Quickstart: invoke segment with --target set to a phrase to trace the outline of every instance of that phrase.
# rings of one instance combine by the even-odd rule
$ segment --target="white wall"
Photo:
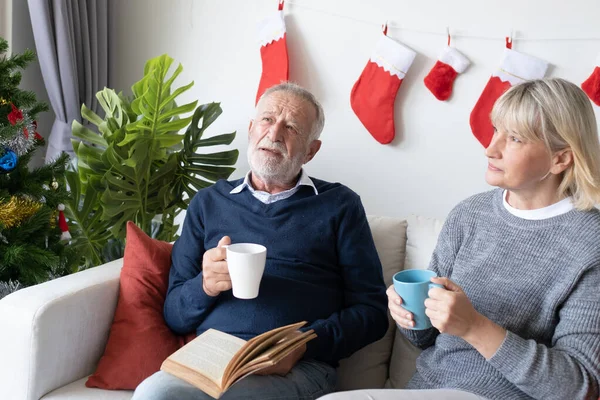
[[[517,36],[513,49],[544,59],[552,64],[549,75],[563,77],[579,84],[592,72],[596,55],[600,49],[600,40],[583,40],[592,37],[600,38],[597,17],[600,13],[600,2],[593,0],[570,0],[567,5],[560,0],[465,0],[426,2],[400,0],[361,1],[356,0],[296,0],[285,4],[291,79],[313,91],[322,102],[326,113],[326,121],[321,152],[307,167],[309,174],[326,180],[343,182],[361,195],[368,213],[401,216],[413,213],[442,217],[461,199],[488,188],[483,178],[487,164],[482,148],[469,129],[469,115],[491,73],[501,62],[505,36],[514,27]],[[234,144],[242,152],[234,178],[243,176],[248,167],[246,160],[246,134],[261,70],[260,54],[256,39],[256,22],[277,8],[277,0],[170,0],[131,0],[115,3],[111,66],[111,87],[127,89],[142,76],[144,60],[166,52],[185,66],[179,84],[194,80],[196,84],[185,99],[197,98],[201,102],[220,101],[225,112],[211,129],[214,134],[237,130],[238,136]],[[387,35],[404,43],[419,53],[400,90],[395,104],[396,138],[390,145],[381,145],[369,135],[350,108],[350,90],[364,67],[381,32],[378,25],[386,19],[392,23]],[[488,38],[455,37],[452,43],[474,63],[455,83],[454,94],[449,102],[438,102],[423,85],[423,80],[445,42],[445,36],[418,32],[414,30],[444,33],[447,25],[458,34]],[[530,40],[542,38],[583,38],[579,40]]]

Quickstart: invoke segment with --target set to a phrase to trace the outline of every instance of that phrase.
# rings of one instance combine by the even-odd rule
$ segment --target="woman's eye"
[[[512,142],[521,143],[522,141],[518,138],[514,136],[511,135],[509,138]]]

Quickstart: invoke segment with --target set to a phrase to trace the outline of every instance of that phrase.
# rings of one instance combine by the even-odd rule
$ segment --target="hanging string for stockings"
[[[464,32],[464,30],[459,29],[452,31],[452,38],[467,38],[487,40],[504,40],[507,35],[519,41],[600,41],[600,34],[596,36],[566,37],[557,36],[549,37],[542,36],[538,37],[520,37],[515,30],[509,29],[503,34],[499,35],[473,34]],[[346,15],[328,10],[318,8],[311,6],[300,0],[286,0],[286,4],[292,7],[287,8],[290,10],[296,7],[314,12],[348,20],[359,23],[368,25],[381,26],[381,22],[384,18],[379,21],[369,20],[355,17],[350,15]],[[450,27],[444,27],[439,30],[430,30],[414,29],[409,27],[403,26],[399,23],[394,23],[392,18],[386,18],[388,29],[392,30],[419,33],[421,34],[432,35],[447,36],[450,40]]]

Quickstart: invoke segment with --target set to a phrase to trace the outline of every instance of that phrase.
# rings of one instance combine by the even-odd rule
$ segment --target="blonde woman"
[[[390,312],[403,334],[423,351],[417,361],[417,370],[406,390],[369,390],[332,394],[321,399],[369,399],[373,400],[428,399],[598,399],[600,376],[600,213],[594,206],[600,203],[600,147],[595,117],[589,100],[580,88],[562,79],[545,79],[523,83],[508,90],[495,104],[491,117],[496,132],[485,153],[489,161],[485,181],[499,189],[476,195],[460,203],[449,215],[441,233],[429,267],[441,277],[431,279],[445,288],[432,288],[425,303],[433,328],[419,331],[410,330],[414,318],[402,306],[402,300],[391,287],[387,291]]]

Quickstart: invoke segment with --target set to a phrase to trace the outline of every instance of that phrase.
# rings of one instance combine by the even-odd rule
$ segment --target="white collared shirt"
[[[572,202],[572,198],[568,197],[558,202],[543,208],[528,210],[516,209],[509,204],[506,199],[508,192],[505,190],[503,194],[503,204],[507,211],[514,215],[514,216],[529,220],[540,220],[549,218],[564,214],[574,209]]]
[[[294,187],[285,191],[279,193],[273,194],[266,192],[257,190],[252,186],[250,178],[251,176],[251,170],[247,173],[242,183],[229,192],[232,194],[237,194],[242,192],[246,187],[250,191],[255,198],[265,204],[270,204],[290,197],[298,191],[299,187],[303,185],[312,187],[316,195],[319,194],[317,189],[312,180],[302,168],[300,177]]]

